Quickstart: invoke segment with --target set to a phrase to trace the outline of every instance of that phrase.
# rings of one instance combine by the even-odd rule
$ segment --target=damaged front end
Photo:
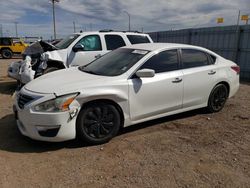
[[[44,41],[41,40],[34,43],[27,48],[26,49],[22,55],[23,55],[23,59],[22,61],[14,62],[11,63],[8,69],[8,76],[15,79],[22,85],[26,84],[27,83],[37,77],[41,75],[42,75],[44,69],[46,69],[47,65],[48,55],[43,53],[45,52],[57,50],[58,49],[54,46]]]

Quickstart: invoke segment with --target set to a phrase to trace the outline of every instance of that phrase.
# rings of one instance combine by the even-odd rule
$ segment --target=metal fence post
[[[192,30],[190,28],[188,31],[188,39],[187,44],[191,44]]]
[[[239,26],[237,26],[235,37],[235,45],[234,58],[234,62],[238,64],[237,62],[238,60],[238,56],[240,48],[240,41],[241,31],[241,27]]]

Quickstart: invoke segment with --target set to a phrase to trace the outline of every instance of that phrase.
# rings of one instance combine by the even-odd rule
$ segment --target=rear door
[[[106,49],[109,51],[114,50],[121,47],[126,46],[126,45],[123,39],[120,35],[114,34],[105,34],[104,36],[106,45]]]
[[[132,121],[136,121],[142,119],[147,118],[165,113],[179,109],[182,107],[183,86],[182,77],[182,72],[179,68],[179,64],[178,59],[177,50],[168,50],[156,54],[144,63],[139,69],[151,69],[155,70],[155,76],[151,78],[141,78],[133,77],[128,80],[129,84],[129,88],[130,114]]]
[[[209,95],[216,82],[217,74],[217,70],[216,66],[207,53],[196,49],[181,49],[181,57],[183,76],[184,85],[183,102],[183,108],[185,108],[203,104],[207,102],[208,98]]]

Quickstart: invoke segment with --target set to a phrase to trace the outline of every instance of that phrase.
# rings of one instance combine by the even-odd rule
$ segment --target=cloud
[[[107,29],[127,30],[128,26],[128,16],[124,13],[125,9],[130,14],[131,20],[131,26],[133,30],[137,30],[152,31],[173,29],[178,29],[190,27],[203,27],[216,26],[216,17],[224,17],[225,22],[224,25],[230,25],[236,23],[238,11],[240,9],[247,13],[250,13],[250,7],[249,0],[215,0],[217,1],[203,0],[196,1],[190,0],[170,0],[166,1],[158,0],[128,0],[124,1],[120,0],[93,0],[89,1],[85,0],[61,0],[56,6],[56,10],[57,30],[58,34],[62,36],[73,32],[73,20],[76,24],[77,30],[84,29],[89,30],[92,25],[92,30]],[[47,0],[9,0],[0,2],[0,21],[13,35],[13,22],[18,20],[21,33],[28,35],[38,34],[51,37],[52,31],[52,18],[51,3]]]

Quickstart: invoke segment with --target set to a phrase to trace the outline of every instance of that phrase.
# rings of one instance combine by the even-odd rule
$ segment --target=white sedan
[[[210,112],[217,112],[222,109],[227,99],[235,94],[239,87],[239,66],[213,52],[200,47],[180,44],[156,43],[154,44],[142,44],[120,48],[107,54],[91,63],[85,66],[58,71],[43,76],[25,85],[17,95],[14,106],[14,110],[16,114],[18,128],[22,134],[37,140],[57,142],[73,139],[78,137],[84,141],[94,144],[100,144],[108,141],[117,134],[120,128],[146,121],[199,108],[207,107]]]

